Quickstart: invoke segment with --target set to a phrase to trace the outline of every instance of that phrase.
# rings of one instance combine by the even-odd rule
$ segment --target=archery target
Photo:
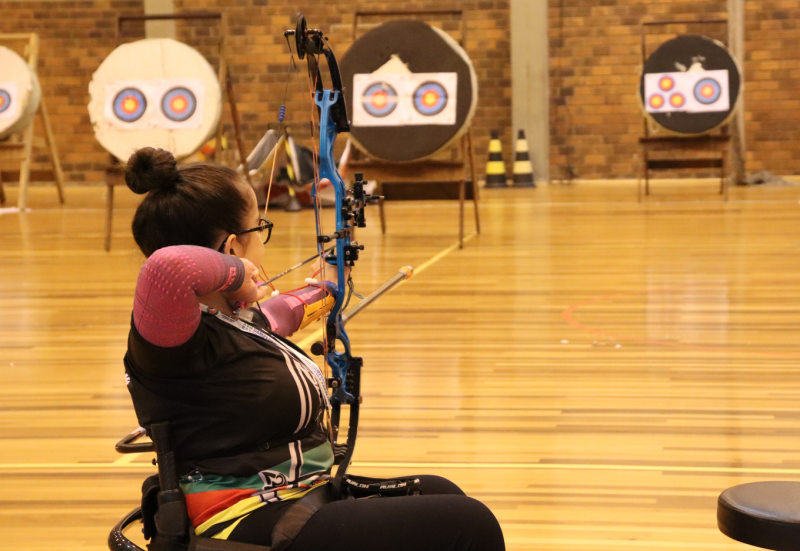
[[[709,105],[714,103],[721,98],[722,88],[719,82],[712,78],[703,78],[694,86],[694,96],[696,100],[705,105]]]
[[[397,74],[376,72],[369,74],[354,74],[354,97],[362,99],[354,103],[353,126],[357,127],[380,126],[448,125],[456,124],[456,95],[458,77],[456,73],[435,73]]]
[[[131,123],[140,119],[145,113],[147,106],[147,101],[145,96],[140,89],[133,87],[126,87],[115,95],[111,105],[113,116],[117,119],[125,123]]]
[[[417,112],[424,116],[433,116],[441,112],[446,107],[448,99],[446,90],[438,83],[429,81],[419,86],[414,93],[413,98],[413,105]]]
[[[660,94],[652,94],[647,101],[649,105],[654,111],[660,109],[664,106],[664,97]]]
[[[26,61],[14,51],[4,47],[0,47],[0,140],[24,130],[29,126],[38,109],[41,96],[41,90],[36,75]]]
[[[112,155],[124,161],[138,148],[147,146],[164,148],[172,152],[178,160],[194,153],[214,136],[221,114],[222,93],[215,72],[199,52],[186,45],[171,39],[148,39],[120,46],[106,58],[95,73],[91,82],[89,111],[97,139]]]
[[[663,43],[645,59],[639,83],[639,94],[644,115],[665,130],[683,135],[695,135],[709,132],[725,124],[735,112],[736,105],[743,88],[743,76],[738,62],[722,43],[701,35],[680,35]]]
[[[409,86],[411,90],[411,106],[408,125],[421,124],[453,125],[456,121],[456,109],[458,77],[457,73],[416,73],[409,76]]]
[[[364,110],[372,117],[381,118],[388,116],[396,109],[398,101],[398,94],[394,87],[385,82],[379,82],[369,85],[362,96],[362,102]]]
[[[352,143],[372,159],[396,162],[408,162],[422,160],[445,150],[457,142],[468,128],[478,104],[478,88],[477,75],[471,61],[461,45],[445,32],[418,20],[407,19],[390,21],[367,31],[352,44],[339,62],[347,110],[352,122],[350,134]],[[397,95],[382,96],[389,85]]]
[[[165,94],[161,102],[161,106],[162,112],[166,118],[173,122],[184,122],[190,118],[195,112],[197,105],[197,99],[193,92],[187,87],[178,86],[171,89]]]
[[[646,111],[659,113],[674,112],[700,113],[726,111],[730,109],[728,89],[728,70],[692,70],[692,71],[661,74],[655,73],[645,75],[644,82],[645,95],[648,99],[646,106]],[[655,98],[663,95],[668,93],[668,102],[657,106],[658,102]]]

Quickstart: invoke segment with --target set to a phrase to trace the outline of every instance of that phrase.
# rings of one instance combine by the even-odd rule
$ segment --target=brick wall
[[[745,63],[746,85],[746,98],[747,165],[748,171],[767,170],[777,174],[800,174],[800,3],[777,0],[756,0],[746,2],[746,56]]]
[[[35,32],[39,34],[40,44],[38,74],[59,150],[60,158],[68,180],[75,182],[98,183],[102,178],[102,172],[108,161],[108,155],[95,140],[86,107],[89,101],[88,85],[92,75],[104,58],[113,50],[115,16],[119,13],[143,13],[142,0],[98,1],[0,1],[0,33]],[[49,169],[47,151],[36,148],[33,170]],[[22,54],[21,43],[0,41],[4,45]],[[142,25],[130,25],[129,33],[143,35]],[[36,136],[45,136],[37,116]],[[5,163],[0,168],[6,170],[18,170],[18,166]]]
[[[724,17],[727,3],[723,1],[658,0],[646,3],[636,0],[551,0],[549,4],[551,122],[551,173],[554,178],[564,177],[570,166],[580,178],[635,178],[640,170],[637,141],[643,130],[637,90],[641,62],[639,21],[644,17],[659,19]],[[780,0],[759,0],[746,2],[746,27],[744,68],[748,172],[765,169],[777,174],[800,174],[800,73],[800,4]],[[649,50],[678,33],[699,33],[722,39],[725,30],[705,26],[688,25],[670,28],[672,35],[654,35],[648,41]]]
[[[633,0],[551,0],[549,5],[551,121],[551,169],[554,177],[561,177],[569,164],[581,178],[635,177],[639,171],[637,138],[642,134],[642,121],[636,96],[639,63],[639,22],[645,15],[659,18],[725,16],[726,0],[704,2],[661,0],[645,3]],[[225,10],[230,18],[230,56],[245,138],[245,148],[248,152],[277,116],[278,107],[282,103],[287,57],[281,31],[293,25],[294,12],[301,9],[315,25],[325,28],[340,58],[350,44],[354,9],[394,9],[462,7],[466,11],[467,29],[466,47],[479,76],[480,104],[473,125],[478,166],[482,170],[490,129],[499,128],[507,152],[511,144],[509,10],[507,0],[471,0],[457,3],[421,1],[359,3],[335,0],[328,3],[264,0],[176,0],[177,10]],[[67,176],[73,182],[99,183],[108,157],[94,139],[86,108],[88,84],[93,72],[113,47],[114,17],[117,13],[143,13],[142,0],[70,1],[0,1],[0,32],[39,32],[41,41],[39,73]],[[746,3],[746,54],[744,58],[748,171],[767,170],[780,174],[800,174],[800,58],[800,5],[784,0],[751,0]],[[215,59],[215,31],[204,25],[179,25],[180,38]],[[307,103],[293,83],[287,105],[289,117],[301,140],[307,135],[306,116]],[[458,38],[458,22],[452,18],[428,19]],[[143,37],[143,26],[131,25],[124,33],[131,38]],[[46,168],[44,151],[37,151],[37,169]],[[669,36],[655,37],[650,41],[653,47]],[[367,26],[380,20],[364,19]],[[699,32],[689,25],[684,32]]]
[[[271,124],[276,122],[278,109],[282,101],[288,55],[282,31],[293,26],[295,11],[302,11],[314,25],[326,29],[338,56],[342,56],[351,42],[351,26],[355,9],[424,9],[462,7],[466,12],[467,38],[466,47],[478,73],[481,103],[474,119],[475,147],[481,172],[490,129],[502,128],[510,141],[510,62],[509,9],[507,0],[472,0],[461,2],[408,1],[404,2],[359,2],[332,0],[326,3],[264,0],[175,0],[176,11],[203,10],[225,11],[229,18],[229,54],[243,131],[246,151],[250,150]],[[0,32],[39,32],[41,41],[39,76],[51,116],[64,169],[70,182],[100,183],[108,156],[94,139],[86,107],[88,103],[88,84],[94,71],[113,48],[114,16],[118,13],[143,13],[143,0],[95,1],[0,1],[4,16],[0,20]],[[205,24],[183,23],[178,26],[180,39],[197,48],[217,65],[216,30]],[[307,135],[307,102],[293,82],[287,106],[288,121],[293,124],[300,140]],[[458,38],[458,20],[442,16],[426,19]],[[144,37],[143,25],[125,26],[127,39]],[[38,151],[35,169],[47,169],[45,151]],[[378,23],[377,17],[362,21],[367,25]],[[226,106],[225,120],[229,127],[230,116]],[[12,170],[18,168],[4,164],[1,169]]]

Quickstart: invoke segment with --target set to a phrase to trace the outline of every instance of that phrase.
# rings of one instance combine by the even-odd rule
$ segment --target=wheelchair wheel
[[[121,519],[114,527],[110,533],[108,539],[108,546],[110,551],[144,551],[143,549],[128,539],[123,532],[127,526],[138,520],[142,520],[142,515],[141,508],[137,507]]]

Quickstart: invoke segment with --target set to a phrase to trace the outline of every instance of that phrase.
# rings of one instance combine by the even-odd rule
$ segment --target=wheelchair
[[[800,551],[800,481],[766,481],[738,485],[725,490],[718,498],[717,518],[718,526],[721,532],[734,540],[754,546],[777,551]]]
[[[171,446],[169,424],[165,423],[153,423],[148,430],[139,427],[117,443],[116,451],[123,454],[149,452],[155,452],[158,474],[147,478],[143,486],[142,505],[134,509],[122,518],[112,529],[108,538],[109,551],[145,551],[125,536],[124,531],[137,521],[141,522],[145,539],[149,540],[148,551],[279,551],[289,545],[293,537],[316,510],[331,499],[329,494],[331,490],[324,485],[319,490],[311,491],[295,503],[276,526],[273,532],[273,544],[269,547],[204,537],[195,535],[189,521],[184,494],[180,488],[175,455]],[[136,442],[149,433],[151,442]]]

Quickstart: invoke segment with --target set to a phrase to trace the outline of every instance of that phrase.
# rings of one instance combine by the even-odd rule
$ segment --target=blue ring
[[[175,87],[166,93],[162,99],[161,103],[162,111],[169,120],[176,122],[183,122],[189,119],[194,113],[197,106],[197,102],[194,94],[188,89],[184,87]],[[187,106],[184,112],[179,113],[172,110],[170,103],[178,95],[183,95],[187,102]]]
[[[5,90],[0,89],[0,96],[4,100],[0,108],[0,113],[4,112],[10,107],[11,103],[11,97],[9,93]]]
[[[702,104],[707,105],[714,103],[720,98],[721,92],[721,87],[717,81],[711,78],[704,78],[697,82],[693,91],[695,99]],[[714,93],[711,98],[704,98],[700,93],[701,88],[706,85],[710,85],[714,89]]]
[[[433,116],[442,112],[448,103],[448,98],[447,93],[443,86],[435,82],[429,81],[420,85],[414,93],[413,103],[416,110],[421,114],[427,116]],[[432,107],[425,106],[422,99],[426,93],[431,91],[437,93],[439,97],[438,102]]]
[[[381,118],[387,116],[393,112],[398,105],[397,93],[393,87],[387,83],[383,82],[379,82],[371,85],[365,91],[362,96],[362,104],[367,113],[372,116]],[[371,102],[372,97],[378,92],[382,92],[388,95],[388,100],[386,105],[382,108],[375,107]]]
[[[116,95],[113,104],[113,111],[116,117],[125,122],[134,122],[142,117],[146,111],[147,101],[143,93],[139,90],[135,88],[125,88]],[[131,96],[138,101],[137,109],[131,113],[125,113],[122,108],[122,101],[129,96]]]

